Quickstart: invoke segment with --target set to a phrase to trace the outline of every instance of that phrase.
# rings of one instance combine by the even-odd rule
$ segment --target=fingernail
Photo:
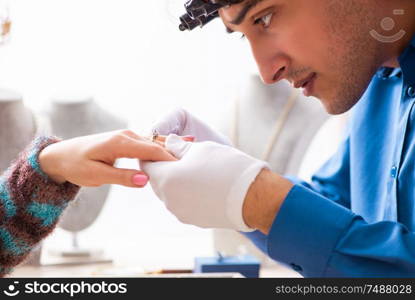
[[[142,186],[146,185],[148,181],[148,177],[144,175],[140,174],[138,174],[133,176],[133,183],[138,186]]]
[[[182,138],[186,141],[191,141],[191,142],[195,140],[195,138],[196,137],[192,136],[188,135],[190,136],[185,136]]]

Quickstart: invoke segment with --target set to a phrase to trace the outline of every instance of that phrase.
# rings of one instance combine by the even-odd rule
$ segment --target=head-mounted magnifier
[[[190,0],[185,3],[186,14],[180,17],[180,22],[179,29],[182,31],[188,30],[190,31],[197,27],[202,27],[211,21],[219,16],[219,9],[223,7],[242,2],[245,0]]]

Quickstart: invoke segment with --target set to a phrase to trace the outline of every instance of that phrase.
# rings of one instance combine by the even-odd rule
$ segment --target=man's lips
[[[305,78],[301,80],[294,82],[294,87],[297,88],[303,88],[311,81],[315,78],[316,74],[315,72],[314,72],[310,74]]]

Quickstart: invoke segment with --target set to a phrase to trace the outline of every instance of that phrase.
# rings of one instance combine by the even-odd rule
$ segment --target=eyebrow
[[[264,0],[248,0],[242,9],[235,18],[231,21],[230,20],[230,24],[236,25],[240,25],[244,20],[249,11],[254,8],[257,4],[263,1]],[[229,33],[233,33],[234,31],[227,26],[226,27],[226,32]]]
[[[240,25],[244,20],[249,11],[254,8],[257,4],[263,1],[264,0],[248,0],[241,11],[239,13],[235,18],[235,19],[230,22],[231,24],[236,25]]]

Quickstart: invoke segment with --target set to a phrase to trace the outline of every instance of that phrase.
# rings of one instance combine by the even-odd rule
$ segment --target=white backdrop
[[[12,40],[8,46],[0,48],[0,86],[16,89],[24,94],[27,104],[35,108],[42,107],[51,95],[65,91],[79,91],[94,95],[102,105],[137,124],[146,124],[161,113],[179,105],[188,108],[203,117],[210,118],[217,116],[217,112],[233,92],[232,88],[239,75],[254,68],[247,43],[240,40],[237,34],[227,35],[219,19],[202,30],[183,33],[178,30],[178,16],[184,12],[183,0],[161,0],[149,1],[127,0],[11,0],[13,25]]]
[[[42,110],[52,95],[65,91],[91,93],[100,105],[128,120],[131,127],[139,131],[150,124],[155,118],[177,106],[183,106],[212,124],[224,117],[221,113],[232,99],[235,85],[240,75],[255,69],[247,43],[241,41],[237,35],[228,35],[220,21],[216,20],[204,29],[185,34],[178,30],[178,16],[184,12],[184,0],[10,0],[13,25],[10,43],[0,48],[0,87],[11,88],[23,93],[26,104],[36,110]],[[212,253],[210,232],[181,224],[165,210],[163,205],[153,196],[149,187],[143,191],[114,187],[102,214],[94,225],[81,234],[80,245],[106,248],[118,262],[132,263],[136,261],[146,266],[190,266],[195,255],[208,255]],[[69,246],[69,237],[59,229],[47,242],[50,247]]]

